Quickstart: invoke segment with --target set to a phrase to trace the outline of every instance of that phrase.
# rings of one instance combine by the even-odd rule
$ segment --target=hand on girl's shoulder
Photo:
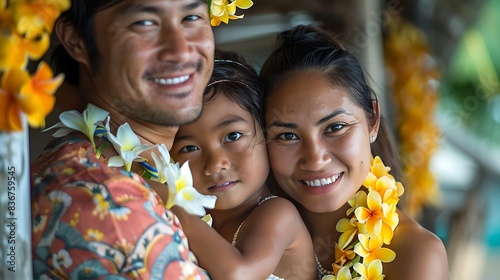
[[[402,279],[401,277],[408,280],[449,280],[449,270],[446,249],[442,241],[434,234],[404,214],[400,213],[400,222],[394,233],[394,239],[389,247],[396,252],[396,259],[392,262],[384,265],[384,272],[388,279]]]

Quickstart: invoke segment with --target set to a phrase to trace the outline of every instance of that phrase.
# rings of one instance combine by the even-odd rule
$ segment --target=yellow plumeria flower
[[[356,257],[356,253],[352,250],[352,246],[351,249],[341,249],[336,243],[335,250],[335,259],[333,268],[335,273],[338,274],[339,269],[344,266],[347,262],[351,261]]]
[[[167,183],[169,191],[168,199],[166,205],[167,209],[169,209],[174,205],[179,205],[192,215],[203,216],[206,214],[205,208],[214,209],[217,196],[204,195],[200,194],[193,186],[193,181],[188,162],[185,162],[179,169],[179,163],[167,165],[166,172]]]
[[[342,267],[338,272],[336,276],[332,275],[327,275],[322,278],[322,280],[352,280],[352,276],[350,271],[348,267]]]
[[[382,203],[382,199],[379,193],[375,191],[370,191],[367,197],[367,207],[360,206],[354,212],[356,217],[361,223],[365,223],[365,227],[368,234],[371,238],[374,238],[380,234],[382,226],[382,220],[386,215],[389,209],[389,205]]]
[[[244,17],[244,15],[235,15],[236,11],[236,8],[245,9],[250,8],[254,3],[250,0],[212,0],[210,4],[210,8],[211,26],[219,26],[222,21],[227,24],[230,19],[233,20],[240,19]]]
[[[376,259],[377,259],[383,262],[390,262],[394,260],[396,255],[391,249],[385,248],[382,247],[383,243],[383,238],[380,236],[374,239],[372,239],[365,235],[361,234],[358,235],[359,243],[355,244],[354,251],[363,258],[363,262],[368,263]]]
[[[343,218],[337,222],[336,229],[337,231],[342,233],[337,244],[340,249],[345,249],[352,241],[358,232],[358,224],[359,224],[356,219],[351,219]]]
[[[386,277],[382,273],[382,265],[380,260],[375,260],[371,262],[364,264],[358,263],[354,264],[353,269],[361,275],[362,276],[356,279],[363,280],[382,280]]]

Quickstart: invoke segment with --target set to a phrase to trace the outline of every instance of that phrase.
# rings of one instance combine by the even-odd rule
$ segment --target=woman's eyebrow
[[[320,125],[328,121],[338,115],[343,114],[350,115],[352,114],[348,113],[345,109],[339,109],[335,110],[330,114],[320,119],[316,124],[316,125]]]

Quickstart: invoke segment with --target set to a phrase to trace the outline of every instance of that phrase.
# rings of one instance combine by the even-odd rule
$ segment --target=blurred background
[[[217,48],[239,51],[253,61],[258,70],[274,47],[276,34],[298,24],[322,24],[335,33],[348,49],[356,55],[370,77],[381,102],[383,113],[393,130],[398,144],[406,192],[402,206],[415,219],[442,239],[447,248],[452,279],[460,280],[489,279],[500,273],[500,204],[494,200],[500,197],[500,45],[500,0],[312,0],[302,1],[280,0],[254,0],[254,6],[248,10],[238,10],[237,14],[246,14],[243,19],[214,28]],[[32,158],[38,154],[50,136],[33,129],[30,133]],[[48,126],[56,123],[59,111],[55,110],[47,121]]]

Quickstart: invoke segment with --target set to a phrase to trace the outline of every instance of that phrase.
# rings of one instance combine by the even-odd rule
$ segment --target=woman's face
[[[266,122],[268,146],[271,168],[278,183],[286,193],[310,211],[319,213],[335,211],[345,204],[356,192],[362,184],[369,170],[371,154],[370,147],[370,133],[376,136],[376,130],[370,125],[362,108],[352,101],[349,95],[343,88],[334,86],[319,72],[303,72],[288,79],[268,99],[266,113]]]

